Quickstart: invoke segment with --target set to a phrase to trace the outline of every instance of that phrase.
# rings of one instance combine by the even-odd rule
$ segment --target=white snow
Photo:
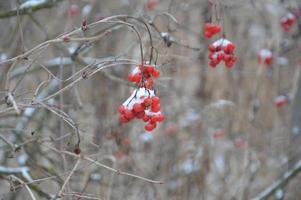
[[[284,57],[278,57],[277,60],[277,64],[282,65],[280,66],[284,66],[288,65],[288,59]]]
[[[142,103],[146,97],[151,97],[155,96],[154,90],[152,90],[144,88],[139,88],[137,91],[137,89],[133,91],[131,95],[123,104],[126,108],[130,110],[132,109],[134,104],[137,103]]]
[[[224,47],[225,47],[229,44],[230,44],[232,43],[228,40],[224,38],[222,38],[216,41],[212,44],[214,47],[221,47],[219,46]]]
[[[140,135],[140,139],[144,142],[149,142],[153,140],[153,134],[148,133],[150,132],[146,132]]]
[[[84,6],[82,10],[81,15],[85,17],[89,16],[90,12],[91,14],[92,9],[92,5],[90,4],[88,4]]]
[[[288,13],[279,20],[283,23],[287,21],[288,20],[295,20],[296,19],[294,15],[293,14],[289,12],[290,13]]]
[[[259,56],[264,59],[267,58],[272,57],[272,52],[270,50],[266,49],[263,49],[259,51]]]
[[[227,106],[234,106],[234,103],[231,101],[223,99],[219,99],[221,100],[218,100],[210,104],[210,107],[219,108],[223,108]]]
[[[46,2],[46,0],[29,0],[20,5],[20,8],[27,8],[39,5]]]

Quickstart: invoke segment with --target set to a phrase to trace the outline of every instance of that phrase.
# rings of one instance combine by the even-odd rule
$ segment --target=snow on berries
[[[134,90],[130,96],[123,104],[119,106],[120,120],[121,123],[126,123],[136,118],[142,120],[147,123],[144,127],[145,130],[149,132],[156,128],[158,122],[164,121],[165,117],[161,112],[160,99],[155,93],[153,86],[153,78],[158,78],[160,74],[158,70],[152,65],[144,64],[146,65],[140,65],[136,67],[129,73],[128,77],[128,81],[136,83],[138,87]]]
[[[128,81],[139,84],[142,80],[142,76],[145,79],[143,83],[146,88],[151,89],[153,88],[153,82],[152,77],[154,78],[158,78],[160,74],[160,73],[154,66],[150,65],[139,65],[139,66],[134,68],[130,74],[128,76]]]
[[[143,87],[137,89],[133,91],[131,96],[119,107],[120,118],[120,122],[122,123],[126,123],[130,121],[135,118],[140,119],[147,123],[144,127],[146,131],[152,131],[156,126],[158,122],[162,122],[165,118],[165,117],[161,112],[160,101],[160,97],[156,96],[154,90],[151,90]]]
[[[274,101],[275,106],[278,108],[279,108],[289,103],[289,97],[285,95],[279,95],[281,96],[277,96]]]
[[[271,65],[273,60],[273,56],[271,51],[267,49],[263,49],[259,51],[257,55],[258,63],[261,64]]]
[[[211,23],[206,23],[205,26],[204,31],[204,35],[206,38],[210,38],[216,34],[218,34],[221,30],[221,26],[217,24]]]
[[[237,58],[234,54],[235,46],[233,43],[228,40],[224,38],[221,38],[208,46],[209,54],[209,58],[210,60],[209,65],[213,68],[214,68],[223,60],[227,68],[232,68],[235,63],[237,59]]]
[[[292,13],[288,13],[280,19],[280,22],[282,27],[284,31],[289,32],[290,32],[291,28],[294,24],[296,22],[296,18]]]

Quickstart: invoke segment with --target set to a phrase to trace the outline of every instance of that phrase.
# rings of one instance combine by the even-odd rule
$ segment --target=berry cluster
[[[215,130],[212,134],[214,138],[220,138],[225,135],[225,132],[223,130],[219,129],[217,130]]]
[[[262,64],[271,65],[273,60],[273,56],[271,51],[266,49],[263,49],[259,51],[257,55],[257,59],[259,64]]]
[[[204,35],[206,38],[210,38],[214,35],[220,32],[221,30],[221,26],[217,24],[211,23],[206,23],[205,26],[204,31]]]
[[[274,101],[276,107],[279,108],[289,103],[289,97],[285,95],[279,95],[281,96],[277,96]]]
[[[123,104],[119,106],[120,120],[121,123],[126,123],[135,118],[140,119],[147,123],[144,127],[146,131],[152,131],[155,127],[156,129],[157,122],[162,122],[165,118],[165,116],[161,113],[160,104],[160,99],[157,95],[156,97],[154,90],[149,89],[142,87],[139,88],[132,92],[132,94]]]
[[[291,13],[288,13],[280,19],[280,22],[282,27],[284,31],[289,32],[290,32],[291,28],[296,21],[296,17]]]
[[[215,68],[222,60],[224,61],[227,68],[232,68],[237,59],[238,58],[234,55],[235,45],[231,42],[226,39],[222,38],[221,38],[208,46],[208,50],[210,51],[209,58],[210,60],[209,65],[213,68]]]
[[[160,73],[153,65],[139,65],[138,67],[134,68],[130,74],[128,76],[128,81],[135,83],[140,84],[140,86],[141,87],[145,87],[149,89],[152,89],[153,87],[153,82],[152,77],[157,78],[159,77]],[[141,80],[144,79],[143,81]],[[143,83],[141,84],[139,83]]]
[[[145,5],[147,9],[152,10],[156,7],[158,3],[157,0],[147,0],[146,5]]]
[[[74,17],[79,15],[80,13],[80,9],[78,5],[74,4],[72,4],[68,9],[68,14],[70,17]]]

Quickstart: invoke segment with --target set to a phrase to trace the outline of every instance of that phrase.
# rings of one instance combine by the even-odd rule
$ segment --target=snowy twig
[[[284,173],[280,179],[275,182],[269,187],[259,194],[259,195],[252,199],[253,200],[262,200],[267,199],[272,195],[273,195],[276,190],[280,188],[285,186],[290,180],[291,179],[295,177],[301,170],[301,159],[300,161],[296,163],[294,167],[290,170]]]
[[[53,7],[57,2],[62,1],[63,0],[44,0],[37,3],[31,5],[29,4],[26,6],[25,4],[18,9],[8,10],[10,11],[4,10],[6,11],[0,11],[0,18],[4,18],[13,17],[19,15],[24,15],[29,14],[31,13],[39,10]],[[34,2],[36,2],[35,0]]]

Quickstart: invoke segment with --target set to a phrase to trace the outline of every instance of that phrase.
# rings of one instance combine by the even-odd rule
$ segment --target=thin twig
[[[80,163],[81,159],[79,158],[71,171],[65,180],[59,192],[58,191],[58,196],[62,196],[64,190],[72,175],[73,175],[77,168]]]
[[[21,179],[13,175],[10,176],[15,179],[21,183],[23,185],[24,185],[30,195],[30,196],[32,200],[36,200],[36,199],[33,193],[27,184]]]
[[[116,173],[116,174],[129,176],[135,178],[151,183],[158,184],[163,184],[163,182],[161,181],[157,181],[140,176],[133,174],[121,171],[108,166],[97,161],[87,156],[83,155],[78,155],[71,152],[65,151],[61,151],[51,146],[47,145],[46,145],[48,148],[58,153],[64,153],[64,154],[78,158],[83,158],[81,159],[89,161],[100,167],[104,168],[108,170]]]

